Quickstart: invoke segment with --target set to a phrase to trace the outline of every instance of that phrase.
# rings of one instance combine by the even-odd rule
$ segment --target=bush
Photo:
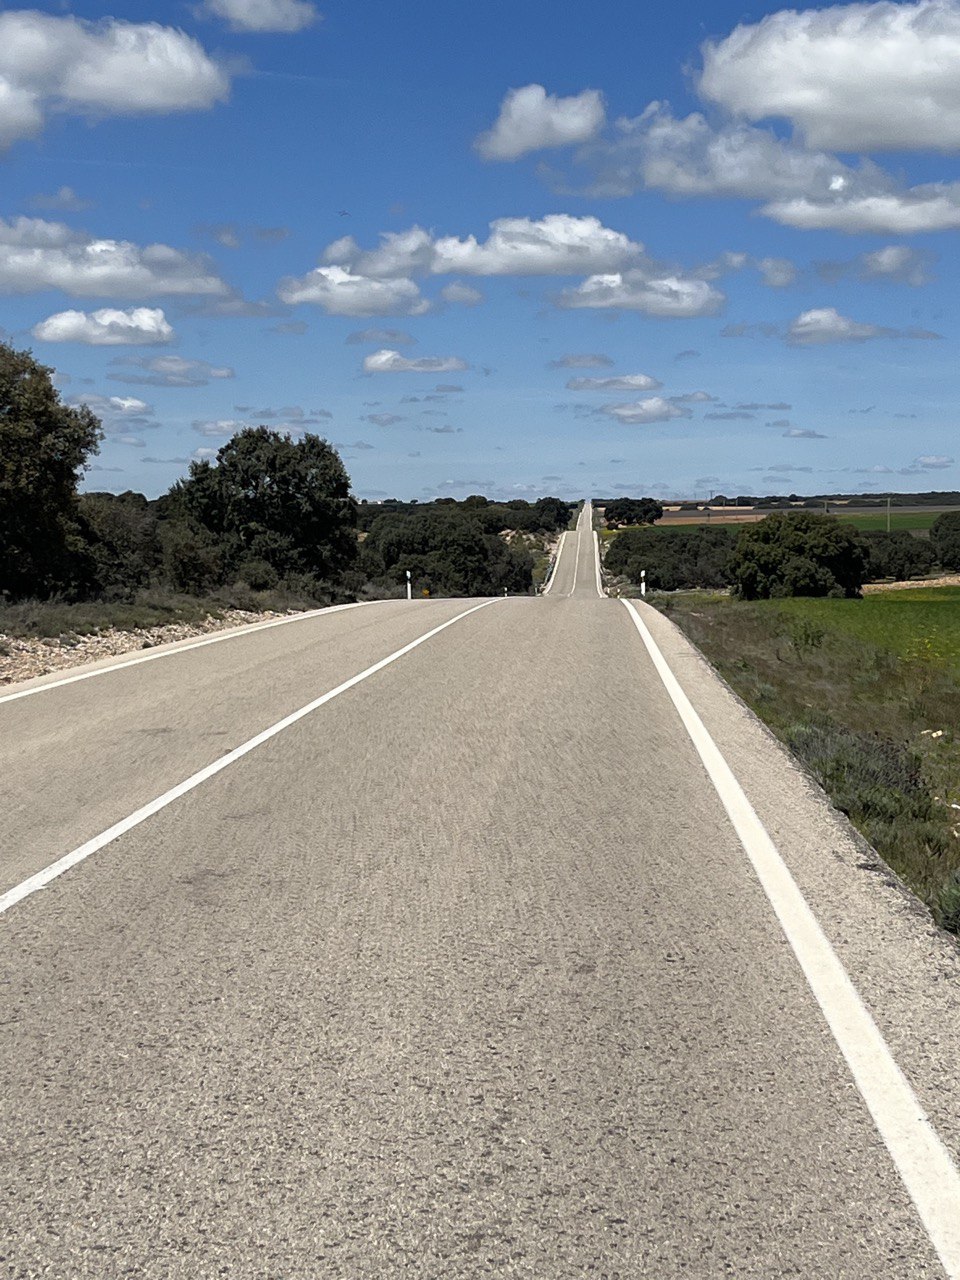
[[[936,559],[936,553],[928,540],[915,537],[907,530],[889,531],[869,531],[862,534],[868,553],[867,576],[870,580],[885,578],[904,580],[924,576],[931,570]]]
[[[943,569],[950,571],[960,570],[960,511],[942,513],[932,524],[930,532],[930,540],[935,554]]]
[[[859,595],[866,571],[867,549],[856,531],[834,518],[805,511],[773,514],[741,531],[733,555],[731,569],[732,581],[742,599],[759,599],[795,596],[827,596],[854,597]]]
[[[652,524],[661,519],[663,512],[662,506],[656,499],[645,497],[640,499],[620,498],[607,503],[604,508],[604,518],[608,527],[620,525],[637,525]]]
[[[646,570],[646,582],[650,589],[667,591],[698,588],[715,589],[729,585],[734,533],[726,527],[697,526],[686,529],[629,528],[620,533],[612,542],[605,559],[605,566],[610,572],[623,575],[639,586],[641,570]]]

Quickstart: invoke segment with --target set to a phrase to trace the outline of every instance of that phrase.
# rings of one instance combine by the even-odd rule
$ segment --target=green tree
[[[932,524],[930,534],[931,543],[938,561],[945,570],[960,570],[960,511],[942,513]]]
[[[155,511],[143,494],[128,491],[119,495],[103,492],[90,492],[79,495],[80,518],[94,564],[97,589],[109,596],[123,596],[149,584],[160,568],[161,548]]]
[[[806,511],[775,513],[741,531],[733,556],[731,571],[732,583],[741,597],[747,599],[793,596],[858,596],[864,580],[867,554],[864,544],[854,529],[835,518]]]
[[[930,540],[915,537],[907,530],[869,531],[862,534],[868,551],[867,574],[870,579],[891,578],[897,580],[905,580],[923,576],[929,572],[937,557]]]
[[[354,562],[357,553],[356,504],[349,494],[350,481],[339,455],[329,442],[309,433],[297,440],[262,426],[239,431],[218,452],[216,460],[191,463],[190,476],[173,488],[170,511],[181,511],[189,527],[168,538],[168,564],[172,542],[175,556],[205,577],[217,571],[214,561],[220,557],[220,574],[264,578],[267,565],[281,578],[302,574],[327,583],[336,583]]]
[[[661,518],[663,513],[662,505],[653,498],[645,497],[639,499],[619,498],[607,503],[604,509],[604,519],[609,527],[623,524],[630,525],[653,524]]]
[[[79,521],[77,484],[87,459],[97,452],[102,435],[101,423],[87,407],[71,408],[62,402],[52,382],[52,370],[38,363],[28,351],[18,351],[0,342],[0,591],[14,597],[82,594],[92,583],[93,567],[84,542]]]
[[[606,554],[605,567],[613,573],[624,575],[639,586],[642,570],[646,570],[646,585],[653,590],[673,590],[722,587],[729,584],[734,540],[733,531],[726,527],[695,526],[686,528],[654,528],[641,526],[628,528],[617,535]]]

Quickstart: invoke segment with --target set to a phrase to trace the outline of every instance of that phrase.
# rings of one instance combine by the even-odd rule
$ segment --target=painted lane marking
[[[602,585],[600,561],[600,549],[599,532],[594,530],[593,535],[595,546],[595,559],[596,581],[598,596],[604,598],[604,593]]]
[[[950,1280],[960,1280],[960,1171],[955,1165],[772,840],[631,601],[623,601],[748,856],[880,1134]]]
[[[558,544],[557,553],[549,575],[543,587],[542,594],[545,595],[549,593],[554,583],[558,567],[563,550],[567,531],[563,531]]]
[[[93,670],[88,670],[16,692],[0,696],[0,704],[13,701],[66,685],[100,676],[119,669],[138,665],[260,631],[308,619],[375,604],[387,603],[385,601],[368,601],[351,603],[312,610],[282,618],[226,630],[189,643],[180,644],[178,648],[166,648],[130,658]]]
[[[0,915],[24,899],[47,886],[52,881],[234,763],[253,750],[348,690],[395,662],[425,642],[469,615],[499,601],[500,597],[474,606],[431,630],[256,735],[115,824],[0,896]]]

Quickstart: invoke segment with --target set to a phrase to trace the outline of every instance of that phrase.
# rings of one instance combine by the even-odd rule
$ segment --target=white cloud
[[[914,4],[881,2],[853,3],[823,9],[783,10],[769,15],[755,25],[739,25],[726,39],[703,44],[704,67],[699,84],[700,94],[738,116],[753,120],[776,117],[788,118],[801,132],[808,145],[850,151],[926,148],[942,151],[960,149],[960,7],[955,0],[922,0]]]
[[[200,462],[207,461],[211,462],[217,458],[219,450],[211,447],[200,447],[195,450],[191,456],[191,461]]]
[[[606,227],[596,217],[553,214],[536,221],[526,218],[502,218],[490,223],[491,232],[487,240],[480,244],[473,235],[462,239],[447,237],[435,241],[433,273],[459,273],[483,276],[512,275],[571,275],[612,270],[639,259],[644,247],[627,236]]]
[[[126,310],[104,309],[89,313],[73,310],[57,313],[38,323],[32,331],[33,336],[42,341],[55,342],[73,342],[91,345],[162,345],[172,341],[175,335],[162,310],[141,307]]]
[[[577,95],[563,98],[547,94],[545,88],[537,83],[522,88],[509,90],[503,100],[498,117],[491,129],[477,138],[475,145],[481,157],[490,160],[512,161],[532,151],[586,142],[597,135],[605,121],[603,98],[598,90],[585,90]]]
[[[548,367],[557,369],[564,368],[594,368],[613,367],[614,362],[608,355],[593,353],[568,354],[550,362]]]
[[[415,275],[461,274],[479,276],[522,275],[576,275],[616,269],[641,259],[644,245],[631,241],[627,236],[604,226],[596,217],[553,214],[537,220],[521,217],[503,218],[491,222],[489,238],[482,242],[473,236],[436,238],[418,225],[398,233],[383,233],[379,247],[365,252],[349,235],[329,244],[322,257],[328,267],[316,269],[307,280],[323,271],[339,270],[375,280],[402,279]]]
[[[376,413],[363,416],[363,420],[381,427],[388,427],[405,420],[402,416],[390,413]]]
[[[101,116],[105,114],[134,115],[208,108],[228,98],[230,80],[225,70],[208,56],[199,43],[184,32],[154,23],[132,23],[110,18],[95,23],[68,16],[53,16],[29,9],[0,13],[0,147],[39,134],[49,113],[56,112]]]
[[[797,280],[797,268],[790,260],[782,258],[767,257],[757,261],[756,265],[761,274],[764,284],[772,288],[782,288],[790,286]]]
[[[202,360],[191,360],[175,355],[152,357],[119,357],[111,362],[112,367],[121,371],[109,374],[110,379],[136,385],[149,385],[165,387],[203,387],[213,380],[231,379],[236,375],[232,368],[214,366]]]
[[[824,261],[816,264],[817,271],[822,279],[833,282],[846,278],[853,278],[860,281],[886,281],[920,287],[931,280],[930,269],[934,255],[903,245],[888,245],[878,250],[862,254],[850,261]]]
[[[760,211],[784,225],[800,229],[825,229],[851,233],[912,234],[960,228],[960,183],[928,184],[927,185],[885,193],[821,199],[806,197],[771,201]]]
[[[189,254],[162,244],[139,246],[131,242],[92,238],[87,233],[73,231],[64,224],[38,219],[22,217],[9,221],[0,220],[0,293],[25,293],[55,288],[73,296],[136,298],[167,294],[227,295],[230,291],[206,256]]]
[[[281,281],[278,291],[280,298],[288,304],[307,302],[319,305],[327,314],[357,317],[368,316],[419,315],[430,309],[429,304],[421,295],[417,284],[408,278],[375,279],[363,274],[354,274],[336,265],[316,268],[301,278],[288,277]]]
[[[790,325],[785,336],[791,345],[818,345],[835,342],[860,342],[876,338],[892,338],[922,340],[940,340],[942,335],[915,327],[901,330],[857,322],[840,314],[833,308],[819,308],[801,313]]]
[[[246,428],[248,424],[235,420],[194,420],[192,424],[193,430],[202,436],[209,438],[230,438],[238,432]]]
[[[203,11],[212,16],[226,20],[234,31],[255,32],[296,33],[315,23],[320,17],[314,5],[306,0],[205,0]]]
[[[646,391],[658,389],[662,385],[657,379],[645,374],[636,374],[602,378],[580,377],[570,379],[566,384],[567,389],[576,391],[583,390],[616,391]]]
[[[363,362],[363,368],[366,373],[407,372],[440,373],[466,370],[470,366],[459,357],[423,357],[415,359],[407,359],[395,350],[383,349],[366,356]]]
[[[946,455],[924,455],[917,458],[914,465],[925,470],[945,469],[954,465],[954,458]]]
[[[604,405],[598,412],[614,418],[620,423],[634,425],[663,422],[679,418],[688,418],[692,415],[690,410],[672,403],[662,397],[650,397],[633,403]]]
[[[787,334],[788,341],[795,345],[817,345],[836,342],[860,342],[875,338],[894,336],[894,331],[874,325],[860,323],[842,315],[833,308],[821,308],[804,311],[790,324]]]
[[[484,299],[484,295],[478,290],[455,280],[442,288],[440,292],[441,299],[449,303],[473,307],[479,305]]]
[[[642,270],[591,276],[575,288],[560,295],[558,305],[567,308],[609,308],[639,311],[650,316],[685,318],[713,315],[719,311],[725,300],[723,295],[704,280],[670,276],[652,279]]]
[[[812,429],[789,428],[783,432],[784,438],[817,439],[824,439],[828,437]]]

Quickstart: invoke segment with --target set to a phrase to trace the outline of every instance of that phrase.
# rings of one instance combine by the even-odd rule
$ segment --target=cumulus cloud
[[[213,380],[231,379],[236,375],[232,368],[214,366],[205,361],[188,359],[175,355],[153,357],[119,357],[110,363],[114,371],[107,375],[113,380],[135,385],[146,385],[166,387],[203,387]]]
[[[368,373],[403,372],[436,373],[450,372],[466,370],[470,367],[463,359],[454,356],[438,357],[425,357],[410,359],[403,357],[399,351],[383,349],[364,357],[363,370]]]
[[[784,225],[803,230],[826,229],[849,233],[912,234],[960,228],[960,183],[940,183],[874,194],[840,193],[834,197],[817,198],[805,197],[772,201],[762,208],[763,213]]]
[[[597,411],[613,418],[618,422],[629,425],[639,425],[670,421],[674,419],[691,417],[691,410],[675,404],[661,397],[651,397],[631,403],[604,405]]]
[[[440,296],[445,302],[472,307],[479,305],[484,299],[484,295],[478,290],[459,281],[455,281],[448,284],[441,289]]]
[[[823,279],[832,283],[845,278],[851,278],[861,281],[887,281],[919,287],[931,280],[930,269],[933,256],[929,253],[904,245],[887,245],[878,250],[862,254],[850,261],[823,261],[816,264],[817,274]]]
[[[176,294],[225,295],[231,292],[205,255],[188,254],[160,243],[141,247],[129,241],[97,239],[56,222],[23,217],[8,221],[0,219],[0,293],[27,293],[55,288],[72,296],[134,298]]]
[[[705,420],[728,421],[745,421],[754,419],[755,414],[751,412],[743,410],[726,410],[709,412],[704,414]]]
[[[942,337],[930,331],[913,328],[900,330],[857,322],[840,314],[833,308],[818,308],[801,313],[790,325],[786,334],[786,340],[793,345],[818,345],[837,342],[861,342],[877,338],[899,338],[929,340]]]
[[[162,345],[171,342],[175,335],[162,310],[141,307],[125,310],[103,309],[89,313],[73,310],[57,313],[38,323],[32,330],[33,336],[41,341],[54,342],[73,342],[91,345]]]
[[[208,15],[226,20],[233,31],[252,32],[296,33],[317,22],[320,16],[314,5],[306,0],[205,0],[201,11]]]
[[[49,114],[54,112],[88,116],[157,114],[209,108],[229,97],[229,78],[224,68],[211,59],[197,41],[178,30],[155,23],[131,23],[110,17],[94,23],[69,16],[53,16],[29,9],[0,13],[0,148],[40,133]]]
[[[685,318],[713,315],[720,310],[725,300],[724,295],[704,280],[670,276],[651,278],[644,269],[591,276],[576,287],[561,294],[556,305],[567,308],[607,308],[638,311],[651,316]]]
[[[531,84],[521,88],[509,90],[503,100],[498,117],[491,129],[478,137],[475,146],[480,155],[487,160],[512,161],[533,151],[582,143],[596,136],[606,120],[602,95],[597,90],[585,90],[577,95],[563,98],[548,94],[542,85]]]
[[[122,440],[126,437],[133,438],[130,434],[135,429],[139,431],[158,428],[159,424],[155,419],[152,406],[137,397],[107,396],[96,393],[71,396],[66,402],[72,406],[85,405],[99,418],[107,435],[112,439]]]
[[[784,438],[813,439],[824,439],[829,438],[824,435],[812,429],[804,429],[792,427],[783,432]]]
[[[317,267],[302,278],[288,277],[281,281],[278,290],[279,297],[288,304],[311,303],[318,305],[328,314],[352,317],[402,315],[419,315],[429,310],[429,303],[423,299],[415,282],[406,278],[377,279],[363,274],[352,273],[339,266]]]
[[[724,40],[704,43],[700,93],[738,117],[754,120],[781,117],[792,121],[810,146],[852,151],[926,148],[943,151],[960,149],[960,8],[955,0],[922,0],[914,4],[880,2],[846,4],[818,10],[781,10],[752,25],[740,25]]]
[[[717,397],[701,390],[678,394],[669,397],[670,403],[681,404],[690,404],[715,402]]]
[[[644,374],[636,374],[602,378],[581,377],[569,379],[566,385],[567,389],[577,391],[589,390],[606,391],[648,391],[660,388],[663,384],[651,376]]]
[[[345,344],[356,345],[369,343],[379,345],[390,344],[394,346],[411,345],[416,343],[416,338],[402,330],[378,328],[371,328],[352,332],[345,339]]]
[[[323,252],[324,263],[370,279],[383,280],[421,275],[458,274],[480,276],[523,275],[575,275],[618,268],[641,259],[644,246],[603,225],[597,217],[552,214],[538,220],[522,217],[502,218],[491,222],[488,238],[481,242],[474,236],[437,238],[418,225],[398,233],[384,233],[376,249],[364,251],[350,235],[334,242]]]
[[[548,367],[556,369],[571,368],[596,368],[613,367],[614,361],[607,355],[595,353],[587,353],[583,354],[571,354],[565,355],[549,362]]]

